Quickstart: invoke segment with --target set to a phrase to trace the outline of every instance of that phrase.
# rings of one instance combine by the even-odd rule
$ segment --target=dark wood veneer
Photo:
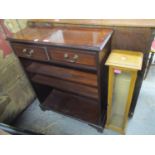
[[[97,100],[98,100],[98,89],[93,87],[81,85],[82,84],[78,84],[71,82],[65,81],[58,79],[50,77],[39,75],[35,75],[31,80],[38,83],[49,86],[52,86],[53,88],[57,88],[57,89],[73,93],[87,97]]]
[[[96,101],[82,97],[81,97],[67,93],[55,90],[53,90],[53,91],[48,97],[43,104],[44,108],[48,108],[53,109],[53,110],[64,114],[67,115],[74,117],[78,119],[80,119],[89,123],[93,123],[94,124],[99,125],[99,107],[97,101]]]
[[[96,55],[95,51],[94,53],[86,51],[83,51],[71,49],[65,49],[65,50],[61,48],[49,48],[48,51],[49,55],[51,59],[51,60],[58,61],[61,63],[66,62],[71,63],[75,63],[81,65],[86,65],[91,66],[96,68],[96,64],[97,64],[96,59]],[[77,59],[74,59],[75,56],[77,56]],[[65,59],[65,54],[68,57],[66,58]]]
[[[107,68],[104,64],[106,59],[110,52],[110,39],[113,31],[111,29],[93,28],[77,28],[69,27],[65,28],[61,27],[43,28],[36,28],[38,27],[30,28],[28,27],[21,31],[8,38],[16,54],[19,58],[30,80],[39,100],[43,106],[50,109],[90,123],[101,128],[105,127],[104,126],[104,121],[106,117],[107,95],[106,97],[107,85]]]
[[[107,38],[107,37],[111,36],[112,32],[114,32],[110,29],[94,28],[78,28],[70,27],[66,28],[62,27],[42,28],[34,27],[35,28],[28,27],[18,32],[11,37],[7,38],[11,41],[27,43],[41,44],[55,46],[62,47],[66,47],[80,49],[84,49],[92,51],[93,50],[98,51],[102,50],[104,44]]]
[[[40,47],[32,45],[29,45],[19,44],[14,43],[13,42],[12,47],[17,56],[26,58],[31,59],[44,61],[48,61],[49,59],[47,52],[45,47]]]
[[[91,73],[82,71],[79,71],[74,69],[70,69],[62,67],[58,67],[56,66],[50,65],[34,62],[25,69],[29,72],[45,75],[48,76],[50,76],[64,80],[67,80],[73,82],[79,83],[81,84],[90,86],[98,88],[97,87],[97,75],[95,73]]]

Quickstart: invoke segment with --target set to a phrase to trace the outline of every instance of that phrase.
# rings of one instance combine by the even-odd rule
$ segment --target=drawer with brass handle
[[[34,49],[30,49],[30,50],[25,48],[21,51],[28,57],[32,57],[33,52],[34,54]]]
[[[48,49],[48,53],[49,55],[51,60],[60,62],[65,63],[71,63],[79,65],[84,65],[92,67],[96,67],[96,55],[93,53],[84,51],[84,52],[76,50],[63,49],[59,48],[50,48]]]
[[[38,60],[47,61],[49,60],[48,53],[46,52],[46,48],[44,47],[29,45],[23,44],[19,44],[13,43],[12,45],[13,49],[17,56],[26,58]]]
[[[76,63],[77,59],[78,61],[79,56],[80,55],[76,54],[72,57],[70,58],[68,53],[65,53],[64,56],[64,58],[67,62]]]

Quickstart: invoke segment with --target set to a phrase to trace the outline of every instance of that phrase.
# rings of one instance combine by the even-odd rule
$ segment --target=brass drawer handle
[[[74,55],[72,59],[68,59],[69,57],[67,53],[65,53],[64,55],[64,59],[65,58],[67,62],[74,63],[78,60],[79,56],[76,54]]]
[[[79,58],[79,57],[76,53],[73,58],[75,61]]]
[[[70,57],[69,56],[66,52],[64,55],[65,60],[66,59]]]
[[[29,57],[31,57],[34,52],[34,50],[32,48],[29,52],[28,51],[26,55]]]
[[[29,54],[33,54],[34,52],[34,50],[32,48],[29,52]]]
[[[27,49],[25,48],[21,51],[24,53],[28,52],[27,51]]]
[[[32,50],[31,48],[29,52],[25,47],[22,51],[27,57],[31,57],[34,52],[33,48]]]
[[[72,59],[67,59],[67,62],[74,63],[77,61]]]

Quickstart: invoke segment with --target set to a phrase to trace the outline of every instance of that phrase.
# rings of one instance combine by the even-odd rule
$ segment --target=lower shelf
[[[43,104],[43,107],[47,108],[60,113],[71,116],[84,121],[89,122],[93,124],[98,125],[99,123],[99,107],[98,102],[90,99],[85,98],[80,96],[74,95],[56,90],[53,90],[52,92],[47,98]]]

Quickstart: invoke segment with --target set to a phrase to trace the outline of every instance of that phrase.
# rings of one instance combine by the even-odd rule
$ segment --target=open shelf
[[[45,107],[49,109],[53,110],[60,113],[74,117],[84,121],[96,124],[98,124],[99,120],[99,106],[97,102],[98,101],[96,101],[79,96],[75,95],[72,95],[68,93],[59,91],[54,89],[50,95],[47,98],[43,104],[43,107]]]
[[[45,85],[50,86],[57,89],[62,90],[80,95],[91,98],[95,100],[98,100],[98,92],[97,88],[91,87],[84,85],[79,84],[67,81],[62,80],[55,78],[50,77],[41,75],[37,75],[33,76],[31,80],[34,82]]]
[[[29,72],[34,73],[40,74],[48,76],[50,76],[61,79],[66,80],[73,82],[79,83],[81,84],[88,85],[93,87],[97,87],[97,75],[89,72],[85,72],[73,69],[71,69],[60,67],[53,66],[45,64],[44,64],[33,62],[32,64],[28,66],[26,70]]]

